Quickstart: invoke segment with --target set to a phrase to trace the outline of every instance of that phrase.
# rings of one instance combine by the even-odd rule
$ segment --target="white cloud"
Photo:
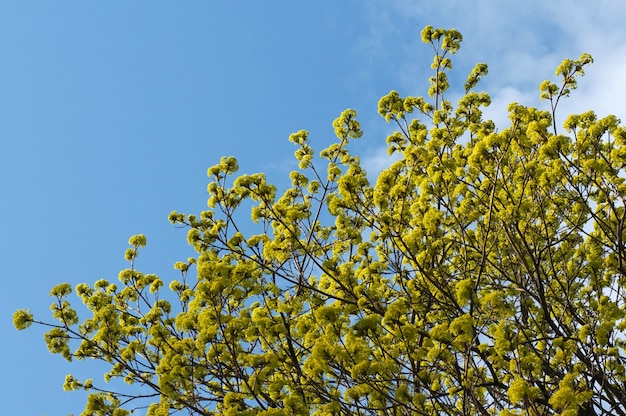
[[[426,95],[428,74],[425,69],[432,58],[431,51],[420,42],[419,33],[422,27],[428,24],[438,27],[457,28],[464,36],[461,52],[453,58],[454,67],[450,77],[453,85],[462,86],[467,73],[476,62],[487,62],[490,71],[478,88],[487,91],[492,97],[492,106],[485,112],[501,129],[507,125],[506,107],[512,101],[547,109],[547,104],[539,101],[539,84],[545,79],[556,81],[554,71],[564,58],[577,59],[582,52],[589,52],[596,62],[587,68],[587,73],[579,82],[579,89],[572,92],[571,97],[560,104],[559,113],[562,119],[571,112],[582,112],[592,109],[602,116],[613,113],[626,122],[626,84],[623,80],[626,73],[626,27],[622,24],[626,13],[626,3],[607,0],[593,2],[558,0],[529,0],[522,2],[503,2],[499,0],[480,0],[473,2],[446,0],[435,2],[424,2],[416,0],[393,0],[385,3],[374,0],[369,2],[372,24],[368,38],[376,39],[376,43],[368,44],[370,56],[380,55],[389,56],[389,51],[382,51],[395,43],[404,44],[404,50],[415,48],[411,53],[398,53],[391,58],[404,61],[391,63],[398,83],[394,88],[412,95]]]
[[[492,102],[490,106],[483,111],[484,119],[492,119],[496,125],[500,129],[504,128],[509,125],[509,122],[507,108],[510,103],[516,102],[516,103],[528,106],[532,106],[534,101],[536,101],[536,94],[532,94],[527,92],[522,92],[521,90],[509,86],[499,89],[495,94],[491,94]]]
[[[361,157],[361,165],[367,173],[368,178],[373,185],[380,173],[394,162],[400,159],[400,155],[396,153],[390,156],[388,155],[386,147],[380,147],[376,148],[372,148]]]

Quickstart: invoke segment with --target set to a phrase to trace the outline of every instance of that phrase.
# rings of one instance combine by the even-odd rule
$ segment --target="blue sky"
[[[538,83],[550,77],[563,58],[577,58],[583,51],[592,54],[596,61],[569,102],[563,103],[562,114],[592,109],[626,119],[626,28],[626,6],[617,1],[548,1],[502,2],[497,0],[424,2],[415,0],[365,1],[272,2],[140,1],[127,2],[31,1],[0,4],[0,214],[4,221],[0,250],[5,298],[0,307],[2,339],[0,355],[5,361],[0,390],[5,415],[79,415],[85,398],[79,393],[64,393],[61,388],[65,375],[71,372],[101,380],[101,371],[86,363],[70,364],[46,351],[41,327],[17,333],[10,318],[15,309],[28,307],[41,318],[49,317],[49,290],[58,283],[92,282],[102,277],[113,281],[126,265],[123,254],[131,234],[146,233],[149,242],[138,261],[138,268],[167,280],[177,277],[172,264],[191,255],[183,230],[172,227],[166,219],[170,211],[198,213],[206,207],[206,170],[224,154],[238,157],[242,172],[263,172],[280,185],[295,166],[289,133],[302,129],[310,130],[312,145],[319,151],[333,140],[331,122],[344,108],[355,108],[366,134],[354,150],[373,172],[385,163],[384,142],[390,129],[377,114],[377,99],[395,88],[402,95],[426,95],[432,53],[420,40],[419,32],[426,25],[459,29],[465,38],[451,80],[460,88],[474,62],[488,62],[490,73],[479,87],[492,94],[493,104],[487,114],[503,129],[506,105],[513,100],[538,107]]]

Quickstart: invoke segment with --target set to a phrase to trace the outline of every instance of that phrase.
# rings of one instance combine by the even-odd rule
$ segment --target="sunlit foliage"
[[[338,140],[316,156],[305,130],[291,135],[300,169],[291,173],[291,186],[281,195],[264,174],[238,175],[238,161],[228,156],[209,169],[208,209],[198,215],[170,214],[171,223],[188,227],[188,239],[198,256],[174,265],[182,277],[166,285],[157,275],[139,273],[135,266],[138,251],[147,244],[144,236],[132,236],[126,255],[131,267],[121,272],[117,283],[101,280],[94,284],[60,285],[52,290],[54,323],[38,321],[26,310],[14,314],[15,327],[23,329],[34,323],[51,327],[45,337],[50,351],[71,360],[95,359],[111,364],[104,381],[116,379],[135,385],[131,391],[115,391],[97,379],[81,381],[69,375],[64,385],[67,390],[84,389],[92,392],[82,415],[124,415],[145,405],[148,416],[167,415],[180,411],[196,415],[563,415],[626,415],[625,337],[626,225],[624,169],[626,162],[626,131],[615,116],[600,118],[592,112],[567,116],[561,129],[556,120],[558,102],[571,94],[591,57],[587,54],[558,66],[556,82],[542,82],[539,95],[548,110],[509,104],[510,125],[497,127],[480,112],[491,103],[488,93],[475,91],[488,66],[478,63],[463,85],[464,94],[455,105],[447,99],[452,55],[459,50],[462,38],[458,31],[424,28],[422,38],[435,51],[427,97],[403,97],[393,90],[379,101],[379,114],[398,129],[387,138],[388,151],[400,155],[372,183],[348,144],[363,135],[354,110],[346,110],[332,123]],[[91,313],[81,318],[67,299],[73,291]],[[251,222],[240,212],[251,208]]]

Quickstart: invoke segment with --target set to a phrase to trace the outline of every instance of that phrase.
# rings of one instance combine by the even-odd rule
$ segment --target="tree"
[[[263,174],[237,175],[237,160],[227,156],[209,170],[209,209],[196,216],[172,212],[170,222],[188,227],[188,240],[199,256],[175,264],[182,278],[169,284],[169,293],[159,277],[135,269],[138,250],[147,244],[144,235],[133,236],[125,256],[131,266],[119,274],[119,284],[99,279],[93,286],[61,284],[52,290],[54,323],[38,321],[25,309],[14,314],[15,327],[23,329],[34,323],[51,327],[45,336],[49,350],[71,360],[95,359],[109,364],[105,385],[68,376],[64,388],[91,390],[83,415],[126,415],[144,405],[152,416],[185,412],[196,415],[380,414],[385,415],[626,415],[625,295],[626,273],[626,185],[623,173],[626,162],[626,131],[615,116],[599,118],[592,112],[568,116],[560,130],[556,125],[557,104],[571,93],[592,58],[585,53],[577,60],[566,60],[555,70],[560,82],[545,81],[540,85],[541,98],[550,103],[547,111],[512,103],[508,108],[510,125],[500,130],[482,117],[481,108],[490,105],[490,96],[474,89],[488,67],[480,63],[471,71],[456,107],[447,98],[450,56],[460,50],[460,32],[426,27],[421,38],[436,51],[428,97],[404,97],[393,91],[379,100],[379,114],[398,127],[387,139],[389,152],[400,156],[371,184],[357,157],[349,152],[349,143],[362,135],[354,110],[345,110],[333,123],[338,141],[322,151],[316,161],[305,130],[291,134],[300,168],[289,175],[293,185],[280,196]],[[74,290],[91,315],[82,319],[67,299]],[[133,389],[113,391],[117,380],[136,385]],[[251,206],[252,224],[239,214]]]

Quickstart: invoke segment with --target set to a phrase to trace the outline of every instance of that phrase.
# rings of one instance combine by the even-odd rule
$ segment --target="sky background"
[[[48,353],[43,338],[44,329],[35,327],[20,333],[12,327],[12,312],[27,307],[40,319],[50,319],[48,291],[58,283],[93,282],[101,277],[115,282],[118,272],[127,266],[123,256],[130,235],[145,233],[149,243],[138,259],[137,268],[169,280],[178,277],[171,265],[193,254],[186,242],[186,231],[172,226],[166,219],[171,210],[196,214],[206,208],[206,170],[224,155],[236,155],[243,173],[265,172],[273,183],[286,185],[289,172],[296,167],[289,133],[309,129],[312,146],[318,151],[334,141],[331,123],[345,108],[355,108],[365,134],[353,149],[372,173],[386,164],[385,138],[391,129],[377,113],[377,100],[394,88],[402,95],[426,95],[433,50],[421,43],[420,32],[425,25],[458,29],[465,36],[460,53],[453,58],[452,95],[460,93],[467,74],[476,62],[487,62],[490,73],[477,87],[491,94],[493,102],[487,113],[501,129],[506,127],[506,105],[512,101],[547,108],[538,98],[540,81],[554,78],[554,70],[564,58],[577,58],[586,51],[596,59],[570,100],[561,105],[561,123],[567,113],[594,110],[601,116],[614,114],[626,121],[626,3],[615,1],[528,0],[523,2],[387,0],[214,2],[204,1],[43,1],[0,2],[0,215],[4,224],[0,239],[0,263],[4,293],[0,316],[0,356],[4,362],[0,388],[3,415],[79,415],[86,399],[82,393],[64,393],[61,386],[68,372],[102,381],[102,370],[88,363],[70,363]]]

